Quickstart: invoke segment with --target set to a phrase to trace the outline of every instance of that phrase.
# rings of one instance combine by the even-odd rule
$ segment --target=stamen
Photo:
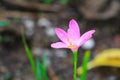
[[[69,44],[68,48],[75,48],[75,45],[72,44],[69,38],[68,37],[67,41]]]

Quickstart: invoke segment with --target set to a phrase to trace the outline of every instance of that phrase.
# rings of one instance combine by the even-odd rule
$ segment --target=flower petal
[[[71,38],[69,39],[75,40],[80,38],[80,32],[79,27],[77,23],[73,18],[69,23],[68,36]]]
[[[92,34],[95,33],[95,30],[91,30],[83,34],[77,42],[77,45],[80,46],[82,45],[87,41],[92,38]]]
[[[68,37],[67,33],[63,30],[59,28],[56,28],[55,31],[60,40],[67,44],[69,43],[67,41]]]
[[[65,43],[61,42],[58,42],[51,44],[51,47],[54,48],[67,48],[67,45]]]

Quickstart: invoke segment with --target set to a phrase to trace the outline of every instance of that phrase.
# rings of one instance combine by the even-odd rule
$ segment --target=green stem
[[[81,79],[79,80],[86,80],[87,70],[87,64],[90,58],[90,51],[87,50],[85,53],[83,60],[82,67],[82,72]]]
[[[73,76],[74,80],[76,80],[77,72],[77,61],[78,57],[77,59],[78,55],[77,57],[77,51],[74,51],[73,53],[73,57],[74,69]]]

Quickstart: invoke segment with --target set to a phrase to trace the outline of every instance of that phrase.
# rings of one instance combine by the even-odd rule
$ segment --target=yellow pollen
[[[74,48],[76,46],[74,45],[73,45],[70,40],[71,39],[67,39],[67,41],[69,44],[68,48]]]

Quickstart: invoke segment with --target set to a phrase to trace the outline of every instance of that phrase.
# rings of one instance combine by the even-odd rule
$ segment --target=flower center
[[[71,41],[69,40],[71,39],[67,39],[67,41],[69,44],[68,48],[75,48],[75,44],[74,46]]]

